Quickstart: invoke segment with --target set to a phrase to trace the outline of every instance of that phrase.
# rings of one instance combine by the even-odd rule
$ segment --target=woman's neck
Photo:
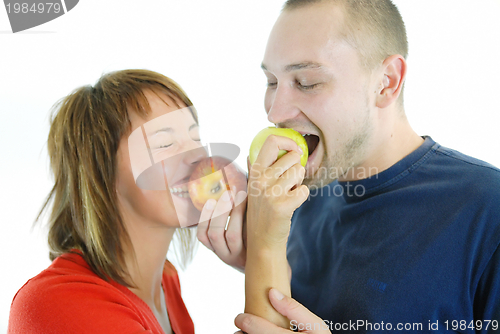
[[[161,313],[164,311],[162,305],[162,287],[161,285],[164,266],[167,252],[175,231],[175,228],[165,226],[128,218],[125,216],[124,221],[131,243],[125,246],[125,267],[132,285],[129,289],[146,303],[151,308],[154,313]]]

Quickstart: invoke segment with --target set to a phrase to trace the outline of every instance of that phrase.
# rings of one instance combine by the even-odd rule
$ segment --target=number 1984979
[[[10,13],[26,13],[24,14],[31,13],[59,13],[62,9],[60,3],[45,3],[42,2],[38,3],[33,3],[30,7],[30,4],[26,3],[12,3],[14,4],[8,3],[6,5],[7,11],[10,15]]]

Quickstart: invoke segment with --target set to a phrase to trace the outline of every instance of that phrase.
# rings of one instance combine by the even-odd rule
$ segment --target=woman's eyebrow
[[[165,127],[160,129],[159,129],[151,133],[151,135],[155,135],[161,132],[172,133],[176,132],[175,131],[175,129],[171,127]],[[189,127],[188,131],[189,131],[197,127],[199,127],[199,125],[195,123],[194,123]]]
[[[161,132],[172,133],[176,131],[173,128],[169,127],[164,127],[166,128],[162,128],[155,131],[151,133],[151,135],[155,135]]]

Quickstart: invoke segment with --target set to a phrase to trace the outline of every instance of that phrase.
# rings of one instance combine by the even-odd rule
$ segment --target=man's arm
[[[277,136],[268,136],[249,174],[247,224],[247,252],[245,286],[246,302],[244,311],[264,318],[275,324],[285,328],[289,328],[289,320],[274,309],[269,301],[268,296],[271,287],[279,288],[286,296],[291,296],[290,287],[289,265],[286,256],[286,247],[293,213],[307,198],[309,193],[306,186],[301,185],[305,172],[300,163],[300,151],[296,143],[288,138]],[[277,160],[279,150],[285,150],[289,152]]]
[[[487,266],[483,272],[476,291],[474,303],[474,325],[478,333],[498,333],[500,330],[500,246],[498,246],[489,261]]]

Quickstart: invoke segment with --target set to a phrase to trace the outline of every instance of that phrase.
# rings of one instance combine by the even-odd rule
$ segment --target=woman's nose
[[[192,165],[197,163],[208,156],[207,152],[205,148],[199,141],[195,141],[191,140],[184,145],[185,150],[183,154],[183,162],[187,165]]]

